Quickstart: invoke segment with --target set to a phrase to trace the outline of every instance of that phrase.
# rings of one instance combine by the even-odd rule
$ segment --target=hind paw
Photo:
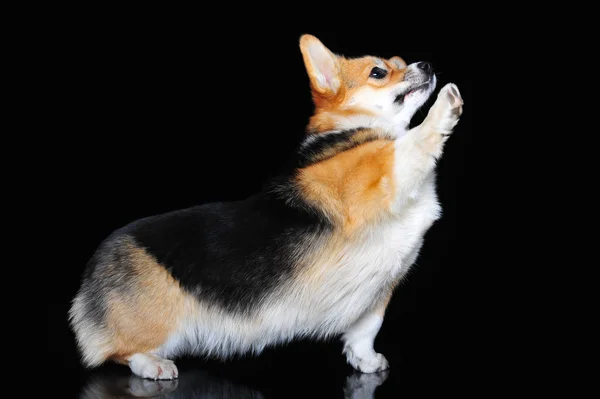
[[[163,359],[157,356],[149,354],[135,354],[128,358],[129,366],[134,374],[143,378],[155,380],[169,380],[178,378],[178,371],[173,361]]]

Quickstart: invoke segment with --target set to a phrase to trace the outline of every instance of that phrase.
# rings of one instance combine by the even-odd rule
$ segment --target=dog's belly
[[[337,264],[328,265],[317,284],[296,280],[288,282],[268,298],[257,314],[244,316],[232,314],[214,305],[193,304],[196,309],[193,316],[183,320],[167,342],[157,349],[156,353],[167,358],[183,354],[202,354],[225,358],[236,353],[259,352],[269,345],[286,342],[299,337],[314,337],[321,338],[340,334],[366,311],[371,308],[386,295],[387,289],[406,273],[422,244],[424,234],[439,216],[441,209],[437,201],[433,179],[423,187],[418,198],[406,206],[396,219],[370,232],[367,239],[346,249],[342,258]]]

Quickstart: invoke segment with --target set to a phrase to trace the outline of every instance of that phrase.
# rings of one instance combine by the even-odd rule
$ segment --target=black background
[[[437,91],[447,82],[456,82],[465,102],[464,113],[438,165],[438,192],[444,215],[428,232],[422,252],[412,272],[395,293],[375,345],[391,362],[388,380],[377,390],[377,398],[398,397],[405,391],[446,391],[447,384],[460,382],[464,378],[459,365],[467,343],[478,331],[469,327],[478,316],[469,297],[476,265],[469,255],[476,185],[471,159],[473,101],[471,88],[474,53],[458,46],[429,51],[432,43],[392,34],[372,35],[356,30],[349,33],[305,30],[259,33],[247,30],[227,36],[211,32],[183,38],[175,34],[153,34],[132,30],[116,34],[106,27],[61,44],[67,53],[58,66],[66,80],[54,84],[69,100],[60,105],[57,117],[65,134],[57,135],[55,142],[61,149],[54,162],[61,170],[54,175],[51,195],[56,202],[55,229],[60,238],[55,265],[49,270],[51,290],[48,301],[48,348],[59,376],[54,385],[68,397],[75,397],[92,377],[110,379],[113,374],[128,375],[127,367],[110,365],[94,370],[82,370],[66,318],[69,303],[76,292],[83,267],[101,240],[114,230],[138,218],[210,201],[240,199],[258,191],[263,183],[284,162],[299,141],[312,110],[308,81],[297,42],[302,33],[316,34],[333,52],[351,57],[370,54],[388,58],[398,54],[409,63],[425,60],[432,63],[439,79]],[[221,363],[208,359],[184,359],[177,363],[183,376],[195,370],[204,370],[218,381],[226,380],[262,393],[265,398],[295,397],[330,398],[342,397],[346,377],[353,373],[342,355],[339,341],[321,343],[300,342],[268,350],[260,356]],[[425,115],[430,102],[414,117],[417,124]],[[190,397],[202,383],[188,387]]]

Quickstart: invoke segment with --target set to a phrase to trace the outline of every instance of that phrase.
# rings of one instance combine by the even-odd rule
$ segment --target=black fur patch
[[[85,318],[100,327],[105,326],[106,315],[108,308],[107,297],[107,293],[112,292],[117,292],[123,295],[129,295],[130,291],[133,272],[129,262],[130,256],[129,248],[123,237],[113,233],[98,248],[93,256],[89,261],[84,272],[82,283],[80,291],[81,297],[85,304]]]
[[[347,151],[360,145],[380,139],[393,139],[375,130],[367,128],[357,128],[336,132],[332,132],[318,133],[306,139],[297,152],[295,161],[298,168],[303,168],[315,163],[323,161],[332,157],[342,152]]]
[[[139,220],[122,229],[122,233],[132,237],[139,247],[143,248],[171,273],[184,289],[201,299],[217,303],[233,312],[251,311],[275,288],[291,276],[297,263],[298,248],[306,248],[309,243],[331,226],[315,212],[306,212],[307,207],[298,207],[274,194],[261,194],[243,201],[223,203],[212,203]]]
[[[302,256],[311,245],[318,245],[318,239],[333,228],[326,216],[304,199],[296,185],[295,175],[299,169],[324,160],[362,144],[379,139],[392,139],[379,132],[369,129],[354,129],[315,135],[301,146],[296,155],[277,178],[271,180],[260,193],[243,201],[212,203],[137,220],[117,231],[102,244],[90,262],[84,277],[83,290],[90,305],[88,309],[94,320],[103,321],[106,311],[105,297],[109,291],[131,296],[131,282],[134,278],[128,255],[129,244],[133,244],[143,249],[172,274],[185,290],[202,300],[217,303],[232,312],[248,312],[260,305],[262,299],[292,276]]]

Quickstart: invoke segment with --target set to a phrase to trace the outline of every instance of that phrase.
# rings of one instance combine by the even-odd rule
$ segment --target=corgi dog
[[[69,317],[84,367],[96,367],[109,360],[128,365],[134,375],[149,379],[175,379],[179,374],[173,360],[182,355],[208,356],[223,359],[244,353],[257,354],[266,347],[285,343],[297,338],[341,338],[347,363],[363,374],[388,369],[388,361],[372,347],[394,289],[416,259],[427,230],[440,217],[441,208],[435,193],[435,165],[462,112],[463,102],[456,84],[444,85],[420,126],[409,128],[410,119],[434,92],[437,78],[429,62],[406,63],[399,57],[384,59],[373,55],[350,59],[332,52],[315,36],[302,35],[299,42],[315,107],[302,140],[291,158],[290,166],[268,182],[263,190],[243,200],[205,204],[137,220],[111,233],[98,247],[84,270],[80,287],[70,306]]]

